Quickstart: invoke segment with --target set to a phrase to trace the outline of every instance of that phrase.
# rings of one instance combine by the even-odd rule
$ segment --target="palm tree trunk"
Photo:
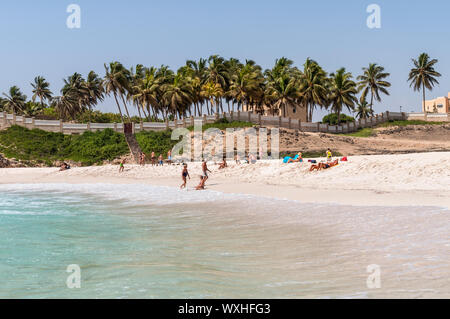
[[[423,112],[426,113],[427,113],[425,106],[425,97],[426,99],[425,94],[425,87],[424,83],[422,83],[423,91]]]
[[[117,98],[116,93],[112,94],[114,95],[115,100],[118,107],[119,112],[122,120],[122,123],[124,123],[124,120],[122,112],[119,104]]]
[[[128,120],[131,124],[131,117],[128,110],[127,105],[124,98],[123,94],[121,94],[121,97],[125,107],[128,118]]]
[[[373,111],[373,93],[371,93],[371,102],[370,106],[372,113]]]

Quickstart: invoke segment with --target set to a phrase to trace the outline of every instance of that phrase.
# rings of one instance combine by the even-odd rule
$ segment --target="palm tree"
[[[216,107],[216,113],[220,112],[219,111],[219,99],[223,96],[224,92],[220,84],[219,83],[215,83],[211,81],[204,84],[202,87],[201,95],[210,102],[211,106],[211,111],[210,113],[208,108],[208,114],[211,114],[214,104]]]
[[[317,62],[309,58],[305,61],[303,73],[300,74],[299,79],[299,83],[300,91],[302,96],[302,100],[307,110],[307,121],[312,122],[313,113],[315,106],[318,105],[324,107],[327,105],[328,85],[328,81],[326,73],[318,64]]]
[[[283,74],[268,84],[266,91],[267,98],[274,103],[274,107],[278,110],[282,110],[283,117],[285,117],[287,113],[286,111],[286,107],[295,105],[300,95],[294,78],[289,76],[288,74]]]
[[[111,62],[108,67],[105,63],[105,76],[103,82],[104,89],[106,94],[109,95],[112,93],[116,102],[122,121],[124,122],[123,114],[118,101],[117,95],[121,95],[123,102],[124,98],[125,91],[129,84],[127,71],[120,62]],[[124,102],[124,106],[126,110],[128,117],[128,121],[132,121],[128,111],[126,103]]]
[[[85,85],[85,81],[81,74],[75,73],[66,79],[63,80],[65,84],[61,91],[62,95],[71,95],[71,100],[76,99],[78,105],[76,109],[73,105],[71,108],[70,116],[75,117],[77,113],[81,113],[88,108],[89,101],[89,96]]]
[[[352,79],[352,73],[346,72],[345,68],[341,68],[334,73],[330,74],[330,94],[329,101],[331,105],[331,110],[337,114],[338,120],[338,125],[340,122],[340,116],[344,106],[349,110],[353,110],[356,101],[357,85]]]
[[[374,99],[379,102],[381,102],[380,92],[386,95],[390,95],[386,88],[390,87],[392,84],[385,80],[385,79],[391,75],[385,71],[384,67],[380,66],[375,63],[370,63],[368,68],[363,68],[363,75],[358,76],[357,80],[359,81],[358,86],[358,90],[363,92],[362,93],[361,99],[365,100],[370,90],[371,98],[370,103],[370,107],[373,111],[373,105]]]
[[[33,93],[32,100],[34,102],[38,96],[39,97],[41,104],[42,109],[44,105],[43,102],[45,100],[51,101],[52,93],[49,88],[49,83],[43,77],[39,76],[34,79],[34,83],[30,83],[33,88],[32,93]]]
[[[24,106],[27,99],[26,95],[23,94],[17,86],[12,86],[9,90],[9,94],[3,93],[3,94],[6,98],[6,102],[3,103],[5,108],[6,109],[15,113],[23,112]]]
[[[436,59],[430,59],[429,55],[423,52],[416,61],[416,59],[412,59],[414,67],[410,72],[408,80],[410,83],[410,87],[414,87],[414,91],[420,91],[422,88],[423,96],[423,111],[426,112],[425,107],[425,89],[432,90],[435,84],[440,84],[436,78],[441,76],[441,74],[434,70],[434,65],[439,61]]]
[[[68,118],[74,118],[79,112],[79,101],[76,95],[73,90],[68,90],[64,92],[63,91],[61,96],[57,96],[52,98],[51,103],[52,107],[54,107],[56,112],[58,113],[60,118],[64,120]]]
[[[173,114],[174,116],[178,114],[179,117],[186,115],[186,111],[192,102],[192,97],[191,95],[192,89],[188,83],[184,79],[181,74],[177,74],[173,79],[172,83],[165,84],[163,89],[164,93],[163,98],[167,107],[169,112]]]
[[[368,102],[364,99],[365,100],[360,100],[356,102],[356,106],[357,106],[355,110],[356,114],[357,117],[361,119],[361,118],[365,119],[373,115],[374,111],[370,108]]]
[[[104,100],[104,91],[102,79],[93,71],[90,71],[85,82],[84,80],[82,83],[84,94],[85,103],[89,109],[89,122],[91,122],[92,107],[100,102]]]

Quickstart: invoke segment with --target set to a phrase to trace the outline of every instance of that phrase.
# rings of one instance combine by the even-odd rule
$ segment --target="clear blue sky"
[[[0,92],[6,92],[10,86],[17,85],[31,98],[31,83],[35,76],[42,75],[50,82],[52,91],[58,94],[62,84],[62,79],[75,72],[85,75],[92,69],[103,76],[105,62],[118,60],[128,67],[139,63],[149,66],[168,65],[175,70],[185,63],[186,58],[196,59],[214,54],[242,59],[253,59],[264,68],[270,68],[278,57],[285,56],[295,61],[296,65],[301,66],[307,57],[315,58],[329,73],[343,66],[356,76],[360,74],[362,67],[374,62],[381,64],[391,73],[391,96],[383,98],[383,104],[375,104],[376,111],[392,110],[396,112],[401,104],[406,111],[420,111],[420,94],[411,90],[406,80],[411,64],[411,58],[425,51],[438,60],[437,68],[442,74],[439,85],[426,97],[444,96],[450,89],[449,69],[450,65],[450,18],[450,2],[446,0],[419,1],[415,0],[348,0],[342,1],[328,0],[314,1],[292,0],[268,1],[262,0],[194,1],[176,0],[168,1],[136,0],[69,0],[19,0],[0,2]],[[366,7],[373,2],[381,6],[382,29],[369,29],[366,25]],[[81,6],[81,29],[67,29],[66,24],[66,8],[71,2]],[[105,111],[115,111],[115,107],[111,100],[106,100],[99,108]]]

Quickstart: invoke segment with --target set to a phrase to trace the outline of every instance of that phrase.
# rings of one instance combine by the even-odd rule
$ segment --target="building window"
[[[436,106],[439,108],[443,108],[443,106],[444,105],[440,104]]]

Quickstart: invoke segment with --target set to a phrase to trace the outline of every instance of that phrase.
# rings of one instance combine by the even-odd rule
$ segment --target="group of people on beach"
[[[198,190],[204,190],[205,188],[205,184],[208,178],[209,178],[208,173],[208,172],[211,173],[212,172],[208,169],[207,164],[205,160],[203,160],[202,163],[202,175],[200,175],[200,181],[198,185],[197,185],[195,189]],[[183,163],[182,175],[182,179],[183,183],[181,184],[180,189],[186,188],[187,182],[187,178],[191,179],[188,170],[188,165],[185,163]],[[224,159],[225,164],[226,166],[226,162]]]
[[[155,152],[152,151],[151,154],[150,158],[151,162],[150,162],[152,166],[163,166],[164,164],[164,159],[162,154],[159,155],[157,159],[156,156]],[[139,163],[141,166],[145,166],[146,162],[146,154],[143,152],[141,152],[139,156]],[[169,150],[167,156],[167,163],[170,164],[172,163],[172,159],[171,150]]]

